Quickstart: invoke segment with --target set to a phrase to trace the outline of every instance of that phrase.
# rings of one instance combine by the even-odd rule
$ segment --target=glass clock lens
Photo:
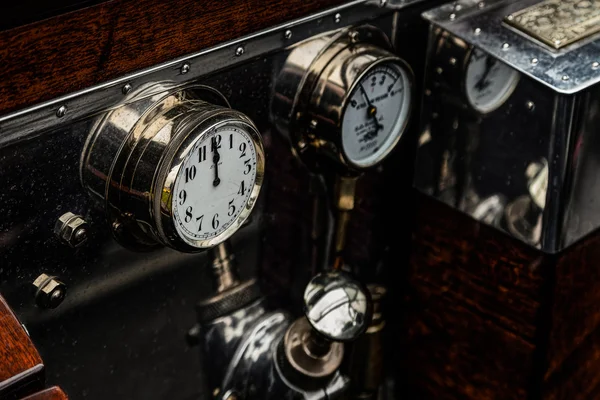
[[[354,87],[346,104],[342,124],[342,145],[344,153],[349,161],[356,166],[363,168],[373,166],[382,160],[396,145],[406,126],[409,115],[411,92],[411,85],[407,71],[397,63],[388,62],[378,64],[369,70]]]
[[[240,214],[247,206],[255,184],[257,172],[257,151],[249,133],[238,127],[224,125],[206,134],[196,142],[183,163],[176,178],[172,201],[173,217],[176,229],[180,236],[189,242],[212,239],[219,236],[233,224],[244,222],[239,220]]]
[[[466,71],[465,83],[466,87],[466,94],[469,102],[473,108],[480,112],[485,113],[492,111],[501,106],[512,93],[519,79],[519,73],[507,65],[497,59],[478,49],[474,48],[470,57]]]

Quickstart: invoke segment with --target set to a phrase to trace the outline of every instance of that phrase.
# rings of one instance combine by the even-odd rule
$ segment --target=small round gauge
[[[490,55],[477,48],[473,48],[468,59],[465,75],[465,88],[466,96],[471,106],[476,110],[482,113],[488,113],[500,107],[510,96],[514,90],[519,80],[519,74],[517,71]]]
[[[332,170],[348,175],[355,175],[382,162],[399,143],[410,118],[414,96],[414,75],[408,64],[397,55],[386,34],[375,26],[364,25],[355,27],[349,27],[301,44],[289,54],[277,80],[271,107],[271,118],[278,132],[288,137],[294,151],[312,170],[328,171]]]
[[[104,203],[108,221],[116,240],[125,246],[137,250],[146,250],[165,245],[184,252],[198,252],[214,246],[226,240],[244,224],[256,203],[263,181],[265,157],[260,133],[248,117],[230,107],[225,98],[214,89],[198,85],[192,85],[170,89],[160,85],[151,85],[135,94],[127,103],[102,117],[89,135],[82,154],[80,172],[83,186],[96,198]]]
[[[411,83],[409,75],[401,65],[393,62],[379,63],[366,72],[357,82],[349,97],[346,105],[342,122],[342,147],[348,161],[354,165],[363,168],[369,167],[376,164],[391,152],[400,138],[406,126],[411,106]]]
[[[226,124],[213,129],[199,138],[187,156],[179,170],[175,183],[174,195],[172,199],[173,216],[177,232],[191,245],[204,241],[208,244],[216,241],[230,230],[239,226],[251,208],[251,195],[256,184],[258,153],[255,143],[251,134],[240,127]]]

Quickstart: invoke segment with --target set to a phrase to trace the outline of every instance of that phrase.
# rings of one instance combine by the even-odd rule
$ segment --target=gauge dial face
[[[179,235],[189,244],[199,241],[215,240],[213,244],[217,244],[220,235],[223,241],[234,232],[227,229],[244,223],[241,219],[248,215],[247,211],[253,206],[252,194],[256,183],[258,158],[256,146],[250,134],[238,126],[224,125],[204,134],[193,146],[180,168],[175,182],[172,203],[174,225]]]
[[[409,117],[411,93],[412,86],[409,73],[400,64],[393,62],[378,63],[364,74],[354,87],[348,99],[342,121],[342,145],[345,156],[351,163],[360,168],[370,167],[382,161],[394,148],[405,129]]]
[[[467,99],[473,108],[482,113],[487,113],[496,109],[502,105],[513,92],[519,79],[519,73],[515,70],[502,62],[479,49],[474,48],[469,59],[466,71],[465,82]]]

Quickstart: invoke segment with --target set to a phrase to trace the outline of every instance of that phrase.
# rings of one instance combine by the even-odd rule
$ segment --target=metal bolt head
[[[62,105],[56,112],[56,116],[59,118],[61,118],[65,116],[68,110],[68,109],[66,105]]]
[[[334,17],[334,22],[336,23],[340,23],[341,19],[341,15],[340,13],[336,13]]]
[[[60,217],[57,221],[54,228],[54,232],[59,239],[73,248],[78,247],[87,241],[88,237],[88,225],[84,219],[81,216],[68,212]]]
[[[235,55],[239,57],[240,56],[244,54],[245,52],[245,50],[243,46],[240,46],[236,48]]]
[[[128,83],[124,85],[122,89],[122,93],[125,95],[131,92],[132,88],[132,85],[129,83]]]
[[[62,303],[66,295],[66,285],[55,277],[44,273],[37,277],[33,284],[36,289],[35,300],[37,305],[42,308],[49,309],[55,308]]]
[[[284,34],[285,39],[291,39],[292,37],[292,31],[290,30],[286,30]]]
[[[189,63],[185,63],[181,66],[180,71],[181,74],[186,74],[190,71],[191,67]]]

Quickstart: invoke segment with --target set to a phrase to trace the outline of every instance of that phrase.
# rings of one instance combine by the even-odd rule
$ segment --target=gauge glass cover
[[[192,245],[197,241],[213,240],[227,233],[227,229],[235,224],[240,225],[245,221],[240,221],[242,210],[253,207],[249,203],[256,180],[257,172],[257,150],[250,134],[238,126],[224,125],[209,131],[192,144],[193,147],[183,162],[176,178],[172,200],[173,219],[177,232],[183,240]]]
[[[517,71],[490,55],[477,48],[473,48],[466,69],[465,82],[466,96],[471,106],[476,110],[482,113],[488,113],[500,107],[510,96],[514,90],[519,79],[519,74]]]
[[[342,145],[344,153],[349,162],[360,168],[371,167],[384,159],[392,150],[397,143],[405,129],[409,117],[411,93],[411,81],[407,72],[402,66],[394,62],[386,62],[377,64],[369,69],[354,86],[346,104],[342,121]]]

